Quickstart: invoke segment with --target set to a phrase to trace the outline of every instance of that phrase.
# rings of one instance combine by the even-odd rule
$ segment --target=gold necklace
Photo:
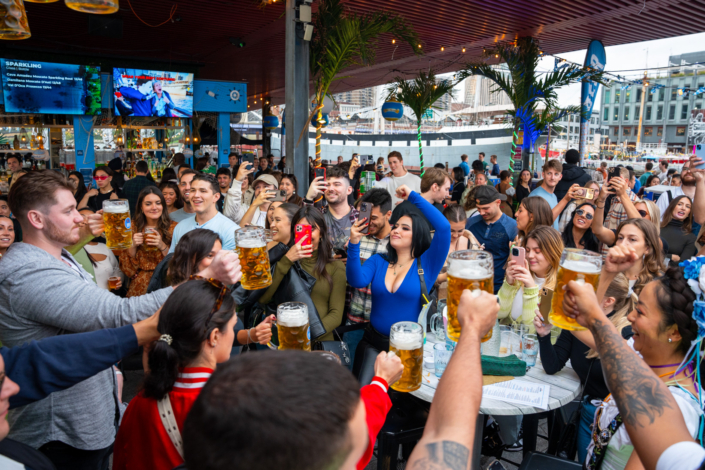
[[[400,268],[401,268],[405,265],[402,264],[396,263],[390,266],[393,267],[393,271],[395,276],[397,275],[397,267]],[[414,258],[411,258],[410,262],[413,262]]]

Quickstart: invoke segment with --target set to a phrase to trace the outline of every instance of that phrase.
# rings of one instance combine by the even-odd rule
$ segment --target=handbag
[[[437,301],[436,294],[429,294],[425,280],[421,259],[420,256],[417,260],[419,280],[420,280],[421,291],[422,309],[421,314],[426,309],[425,324],[426,332],[431,331],[429,327],[431,318],[437,311]]]

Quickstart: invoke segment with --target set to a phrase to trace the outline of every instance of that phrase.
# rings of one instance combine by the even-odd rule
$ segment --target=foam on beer
[[[492,272],[484,267],[477,265],[464,265],[460,263],[452,263],[450,268],[446,274],[458,279],[473,280],[483,280],[492,277]]]
[[[297,327],[305,325],[309,320],[307,312],[303,311],[303,307],[294,309],[291,308],[287,309],[282,309],[277,312],[277,323],[289,327]]]
[[[391,346],[399,350],[415,350],[423,347],[423,338],[419,332],[393,332],[393,335],[390,341]]]
[[[110,205],[108,206],[103,208],[103,213],[122,213],[129,212],[129,206],[127,205]]]
[[[253,238],[249,238],[244,240],[238,240],[237,245],[238,248],[261,248],[266,246],[266,240],[264,239]]]
[[[601,268],[592,263],[581,261],[571,260],[567,260],[560,266],[564,269],[579,273],[588,274],[597,274],[601,273]]]

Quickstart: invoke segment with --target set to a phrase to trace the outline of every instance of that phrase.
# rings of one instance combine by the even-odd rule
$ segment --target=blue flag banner
[[[597,92],[600,84],[593,82],[588,79],[582,81],[581,100],[581,110],[582,112],[580,130],[580,141],[579,148],[581,160],[585,157],[587,144],[587,140],[589,133],[589,123],[594,104],[597,98]],[[606,54],[604,46],[600,40],[592,40],[588,46],[584,66],[600,71],[604,71],[606,60]]]

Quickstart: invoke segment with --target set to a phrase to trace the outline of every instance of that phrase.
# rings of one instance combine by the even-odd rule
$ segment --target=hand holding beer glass
[[[133,246],[131,221],[128,201],[124,199],[111,199],[103,201],[103,219],[105,227],[106,243],[108,249],[115,250],[126,250]]]
[[[159,246],[161,243],[161,236],[156,228],[150,227],[146,227],[144,230],[143,237],[144,249],[151,252],[159,250]]]
[[[266,245],[266,237],[264,228],[255,226],[248,226],[235,231],[235,236],[236,248],[242,269],[242,277],[241,284],[244,289],[249,290],[255,290],[270,286],[272,282],[270,267],[269,257]]]
[[[279,344],[279,349],[291,349],[296,350],[311,351],[308,309],[305,303],[299,302],[287,302],[279,305],[277,309],[277,325]]]
[[[574,319],[565,315],[563,311],[563,304],[565,293],[563,289],[570,281],[575,281],[580,284],[591,284],[594,292],[598,287],[602,264],[602,258],[600,254],[584,250],[569,248],[565,248],[562,254],[560,264],[557,275],[556,287],[552,299],[551,310],[549,314],[550,323],[563,329],[575,331],[587,329],[582,326]]]
[[[420,388],[422,379],[423,353],[423,328],[419,323],[406,321],[393,324],[390,331],[390,353],[394,353],[400,358],[403,365],[403,371],[400,379],[395,383],[390,385],[392,389],[401,392],[410,392]]]
[[[474,250],[462,250],[451,253],[449,257],[447,303],[448,301],[448,337],[454,341],[458,341],[461,333],[461,327],[458,317],[458,308],[463,290],[469,290],[474,297],[479,297],[483,291],[494,295],[494,279],[493,258],[489,252]],[[486,336],[482,338],[482,343],[492,338],[492,329],[490,329]]]

